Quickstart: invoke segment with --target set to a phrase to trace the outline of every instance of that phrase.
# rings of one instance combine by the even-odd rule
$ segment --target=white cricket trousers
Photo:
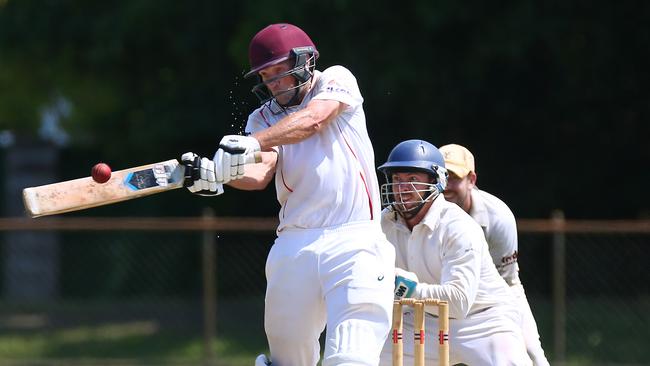
[[[516,366],[523,365],[528,366],[532,364],[526,352],[524,343],[519,326],[519,315],[514,307],[508,306],[497,306],[479,312],[464,319],[450,319],[449,328],[450,365],[461,363],[472,366]],[[439,361],[438,336],[438,318],[427,313],[425,317],[425,361],[427,365],[437,365]],[[403,342],[404,366],[414,365],[413,338],[414,313],[405,309],[402,334]],[[381,354],[381,366],[392,366],[392,340],[388,338]]]
[[[518,310],[520,311],[521,317],[521,327],[528,354],[532,361],[534,366],[551,366],[545,356],[541,343],[536,322],[524,291],[523,285],[519,284],[510,287],[515,295]]]
[[[321,229],[286,229],[280,232],[269,254],[266,265],[267,287],[265,302],[265,327],[273,366],[315,366],[320,358],[319,336],[327,325],[323,366],[339,365],[376,366],[379,362],[379,356],[390,329],[393,301],[395,249],[386,239],[377,222],[357,222]]]

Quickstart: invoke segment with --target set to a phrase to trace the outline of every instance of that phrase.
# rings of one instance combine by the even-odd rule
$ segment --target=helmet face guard
[[[433,201],[446,187],[448,174],[445,165],[443,156],[435,146],[423,140],[407,140],[397,145],[391,152],[386,162],[378,168],[384,175],[387,182],[381,186],[382,207],[390,206],[404,218],[409,219],[415,216],[427,202]],[[397,172],[421,172],[426,173],[432,178],[432,182],[403,182],[393,183],[392,174]],[[407,202],[404,200],[408,195],[415,196]]]
[[[386,183],[381,186],[381,199],[383,207],[390,206],[404,218],[409,219],[415,216],[427,202],[429,202],[436,198],[441,192],[437,184],[418,182],[400,182],[398,183]]]
[[[262,105],[276,99],[277,96],[288,93],[293,92],[294,94],[290,101],[284,105],[276,103],[282,107],[293,105],[296,101],[300,88],[309,83],[314,74],[316,55],[313,47],[302,47],[291,50],[291,54],[295,61],[293,68],[283,73],[265,81],[261,81],[253,87],[251,91],[257,96]],[[288,76],[293,76],[297,81],[296,85],[286,89],[274,96],[266,85]]]

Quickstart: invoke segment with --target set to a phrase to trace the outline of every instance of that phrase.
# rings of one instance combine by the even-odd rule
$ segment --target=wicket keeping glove
[[[247,157],[252,156],[256,152],[260,151],[260,145],[257,139],[251,136],[233,135],[228,135],[223,137],[220,142],[218,151],[215,154],[214,160],[221,168],[216,171],[216,178],[218,182],[226,183],[234,179],[241,179],[244,175],[245,171],[244,167],[247,162]]]
[[[223,194],[223,185],[217,182],[215,173],[216,167],[216,163],[206,158],[201,158],[196,154],[192,152],[186,152],[181,157],[181,164],[185,165],[184,186],[192,193],[204,196],[213,196]]]
[[[417,276],[415,273],[406,271],[400,268],[396,268],[395,275],[395,299],[412,298],[415,294],[417,285],[419,281]]]

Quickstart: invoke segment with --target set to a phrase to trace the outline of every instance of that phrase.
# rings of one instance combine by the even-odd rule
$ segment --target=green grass
[[[39,360],[74,360],[78,363],[95,363],[102,359],[102,363],[112,360],[120,364],[125,363],[137,365],[154,364],[201,364],[203,359],[203,339],[196,336],[181,337],[177,334],[161,332],[150,332],[150,327],[131,324],[109,326],[111,330],[84,327],[27,335],[0,335],[0,360],[13,362]],[[251,365],[256,355],[264,351],[262,344],[248,348],[233,340],[218,337],[212,343],[216,361],[221,365]]]
[[[17,366],[62,365],[204,365],[204,349],[200,319],[200,305],[167,300],[150,303],[121,304],[89,303],[59,303],[45,308],[0,305],[0,364]],[[575,366],[590,365],[650,365],[650,349],[647,345],[650,338],[650,301],[646,299],[597,298],[567,301],[567,365]],[[220,301],[217,306],[217,335],[210,345],[215,355],[213,366],[250,366],[258,353],[268,352],[262,324],[263,312],[263,298]],[[547,300],[530,299],[537,320],[544,348],[550,360],[554,359],[552,324],[552,307]]]
[[[567,364],[574,366],[607,364],[612,365],[650,365],[650,348],[647,343],[650,338],[650,302],[648,298],[627,298],[604,297],[587,299],[569,299],[567,303],[566,324],[566,343]],[[531,301],[542,340],[542,345],[549,360],[554,360],[552,307],[550,301]]]
[[[109,365],[204,365],[204,342],[200,317],[195,314],[201,311],[195,304],[172,302],[171,306],[159,303],[145,304],[61,303],[43,308],[22,305],[0,306],[0,364],[19,365],[73,365],[77,364],[90,365],[96,364]],[[266,342],[262,327],[263,299],[222,301],[217,306],[217,335],[210,344],[214,356],[211,365],[250,366],[258,353],[267,352]]]

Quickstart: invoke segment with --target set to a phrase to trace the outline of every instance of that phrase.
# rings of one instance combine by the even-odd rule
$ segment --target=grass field
[[[193,365],[206,364],[200,305],[188,303],[165,301],[166,306],[159,303],[145,304],[59,304],[45,308],[18,306],[0,306],[0,364],[21,365]],[[266,351],[266,342],[263,330],[263,299],[252,300],[223,301],[218,304],[216,337],[211,341],[211,348],[214,356],[210,365],[250,365],[258,354]]]
[[[205,364],[199,305],[176,302],[172,305],[148,304],[122,305],[118,307],[114,304],[71,304],[52,306],[40,309],[0,305],[0,364],[7,365],[196,365]],[[623,310],[618,303],[619,299],[569,300],[567,318],[567,365],[650,365],[650,325],[650,314],[647,301],[637,300]],[[263,299],[257,298],[219,302],[217,313],[217,337],[212,342],[212,348],[215,356],[211,365],[250,366],[256,355],[267,351],[262,324],[263,310]],[[548,302],[532,301],[546,353],[553,359],[551,306]]]
[[[576,366],[599,365],[650,365],[650,302],[648,298],[634,298],[628,299],[612,297],[567,300],[566,327],[566,342],[567,364]],[[542,340],[542,344],[549,360],[554,360],[552,307],[549,301],[531,301]]]
[[[123,328],[118,326],[103,335],[97,334],[105,330],[97,329],[80,329],[29,336],[0,336],[0,359],[2,364],[76,364],[91,365],[95,364],[118,365],[149,365],[186,364],[197,365],[203,363],[203,340],[199,337],[180,337],[176,334],[161,333],[154,335],[138,334],[136,327],[128,326]],[[263,346],[256,351],[253,347],[242,347],[237,340],[218,338],[211,343],[215,352],[214,365],[251,365],[256,355],[264,351]],[[143,333],[148,331],[144,328]]]

